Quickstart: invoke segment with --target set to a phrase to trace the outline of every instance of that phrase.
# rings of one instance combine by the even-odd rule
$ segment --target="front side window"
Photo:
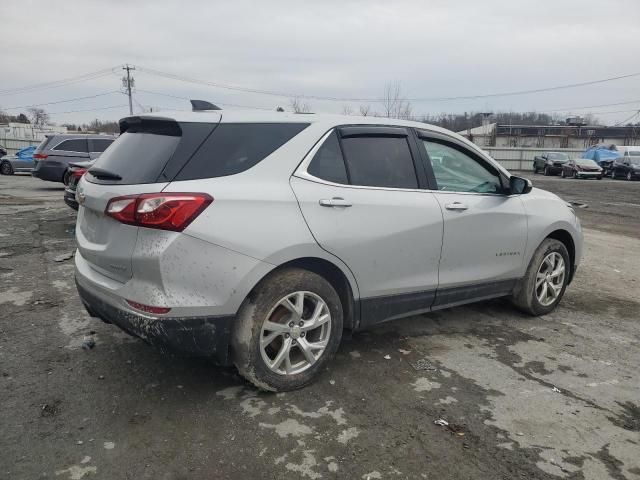
[[[334,131],[328,137],[314,156],[307,170],[308,173],[320,179],[335,183],[344,184],[349,184],[343,157],[336,132]]]
[[[437,183],[438,190],[460,192],[491,193],[502,193],[502,187],[499,174],[490,170],[478,160],[460,150],[448,145],[427,140],[423,140],[424,145],[432,164],[433,170]]]
[[[62,142],[53,148],[53,150],[58,151],[79,152],[84,153],[88,152],[87,139],[73,139],[71,140],[67,140]]]
[[[352,185],[412,189],[418,188],[418,183],[414,165],[408,142],[406,137],[377,136],[358,136],[342,138],[342,145],[345,159],[350,179]]]

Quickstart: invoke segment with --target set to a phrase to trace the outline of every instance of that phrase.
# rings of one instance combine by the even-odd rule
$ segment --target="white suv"
[[[223,364],[235,364],[242,375],[261,389],[276,391],[298,388],[313,380],[337,350],[344,329],[359,330],[381,322],[489,298],[510,296],[517,307],[535,316],[555,309],[581,258],[582,232],[572,208],[555,195],[532,187],[528,180],[511,175],[473,144],[451,132],[421,123],[378,118],[305,114],[199,111],[125,118],[121,122],[121,136],[108,148],[78,185],[77,198],[81,206],[77,222],[76,278],[79,294],[89,313],[159,347],[213,357]]]

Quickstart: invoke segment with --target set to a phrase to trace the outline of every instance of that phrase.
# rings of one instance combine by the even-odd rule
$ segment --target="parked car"
[[[620,178],[624,178],[630,181],[636,179],[640,179],[640,146],[623,146],[618,148],[622,156],[616,158],[610,169],[612,179]]]
[[[15,173],[28,173],[32,171],[34,163],[33,158],[33,154],[36,148],[35,146],[29,146],[17,151],[15,155],[0,157],[0,174],[5,175],[11,175]]]
[[[97,158],[114,140],[113,136],[80,134],[61,134],[57,135],[48,135],[37,148],[34,154],[35,163],[32,175],[43,180],[67,183],[69,163],[84,161]]]
[[[572,159],[562,166],[561,178],[596,178],[600,181],[603,177],[603,169],[593,160],[581,158],[583,159]]]
[[[303,387],[319,375],[337,350],[344,329],[360,330],[386,321],[495,297],[509,297],[519,309],[535,316],[549,313],[558,305],[580,262],[583,242],[580,223],[570,205],[551,193],[531,187],[531,181],[512,175],[471,142],[445,129],[414,122],[382,118],[289,113],[200,111],[143,115],[120,120],[121,135],[80,180],[76,191],[80,207],[77,218],[75,268],[78,293],[91,316],[98,317],[165,350],[171,349],[214,358],[224,364],[234,363],[242,375],[262,390],[281,391]]]
[[[3,145],[0,144],[0,158],[4,157],[8,153],[6,149]]]
[[[591,147],[584,152],[582,156],[584,158],[593,160],[603,169],[603,175],[606,175],[610,173],[610,169],[615,160],[620,157],[621,153],[618,149],[619,147],[613,144],[600,144]]]
[[[562,167],[570,158],[568,154],[563,152],[546,152],[539,156],[534,157],[533,169],[535,174],[540,171],[544,172],[545,176],[553,175],[561,173]]]
[[[95,162],[97,160],[92,160],[84,162],[70,163],[68,173],[68,181],[65,187],[64,200],[69,207],[77,211],[79,207],[79,205],[76,199],[76,191],[77,185],[80,179]]]

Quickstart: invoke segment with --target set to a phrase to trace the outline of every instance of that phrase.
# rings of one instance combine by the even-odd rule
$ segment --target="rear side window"
[[[91,140],[91,152],[95,153],[99,153],[103,152],[113,143],[113,139],[95,139]]]
[[[344,184],[349,184],[343,157],[335,130],[325,141],[313,158],[307,169],[308,173],[320,179],[335,183]]]
[[[54,147],[53,150],[58,151],[78,152],[83,153],[88,153],[88,147],[86,139],[71,139],[63,141]]]
[[[49,136],[46,136],[39,145],[38,144],[37,150],[41,151],[44,150],[51,141],[53,137]]]
[[[352,185],[398,188],[418,188],[418,182],[408,142],[406,137],[394,137],[386,136],[382,137],[363,136],[342,138],[342,145],[350,179]]]
[[[286,123],[264,124],[251,124],[247,123],[235,124],[229,124],[219,125],[174,179],[178,181],[227,176],[243,172],[254,166],[283,145],[308,126],[310,124]]]

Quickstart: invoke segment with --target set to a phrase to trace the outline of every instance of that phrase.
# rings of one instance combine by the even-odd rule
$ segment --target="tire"
[[[578,175],[576,171],[574,169],[572,176],[572,178],[577,179],[578,179]]]
[[[536,174],[538,173],[538,168],[535,163],[534,161],[533,169],[533,173]]]
[[[598,176],[597,179],[598,180],[602,180],[603,177],[602,176]]]
[[[616,174],[615,170],[612,170],[611,173],[611,178],[615,180],[616,178]]]
[[[562,169],[561,172],[561,178],[566,178],[564,169]]]
[[[571,264],[568,252],[566,246],[560,241],[555,239],[547,238],[540,245],[534,254],[531,260],[524,276],[518,283],[515,288],[511,298],[512,303],[520,310],[528,314],[535,316],[544,315],[553,311],[561,300],[565,292],[571,269]],[[559,255],[564,263],[564,272],[561,279],[556,286],[560,288],[559,292],[550,304],[544,304],[539,300],[537,292],[536,280],[539,280],[538,274],[543,267],[543,263],[548,256],[555,254]]]
[[[628,173],[627,171],[626,180],[628,181],[632,181],[633,179],[633,177],[630,171]]]
[[[62,183],[66,186],[68,186],[70,177],[70,172],[67,168],[64,173],[62,177]]]
[[[6,161],[5,161],[0,164],[0,174],[5,175],[13,175],[14,173],[13,168],[10,162]]]
[[[544,176],[551,176],[550,171],[548,166],[545,166],[544,169]]]
[[[260,282],[243,303],[238,313],[231,341],[233,362],[242,376],[261,390],[277,392],[294,390],[304,387],[315,380],[335,354],[341,341],[343,325],[343,308],[338,294],[329,282],[318,274],[299,268],[287,268],[275,272]],[[291,317],[296,315],[291,308],[282,306],[282,302],[286,303],[287,297],[291,298],[289,305],[296,308],[302,303],[304,310],[301,319],[303,323],[310,322],[310,313],[319,303],[312,304],[319,298],[324,304],[322,318],[329,314],[329,318],[323,326],[307,330],[307,335],[295,326],[289,328]],[[305,345],[321,344],[324,338],[326,345],[313,363],[304,355],[301,346],[304,338]],[[263,348],[260,341],[275,335],[269,344]],[[267,319],[278,326],[277,330],[267,328]],[[279,365],[275,365],[283,350],[290,353],[282,355],[283,360]],[[307,339],[314,334],[314,339],[307,344]],[[292,372],[278,371],[287,369],[292,366]],[[303,294],[303,302],[299,301],[299,294]],[[273,360],[273,365],[268,365],[267,360]],[[290,350],[283,349],[290,344]],[[288,356],[290,360],[290,364],[285,360]],[[299,372],[294,372],[296,365]]]

